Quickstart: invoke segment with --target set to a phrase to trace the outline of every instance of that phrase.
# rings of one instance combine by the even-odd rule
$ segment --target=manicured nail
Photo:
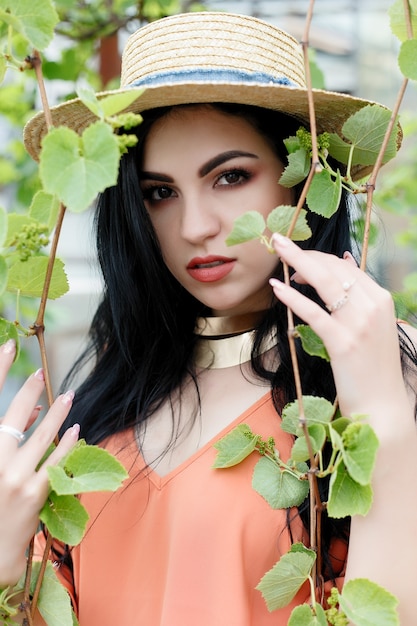
[[[44,381],[45,379],[44,372],[42,368],[40,368],[34,373],[34,377],[38,379],[39,380]]]
[[[76,423],[69,429],[71,437],[77,440],[80,432],[80,425],[77,423]]]
[[[290,243],[290,239],[279,233],[274,233],[272,236],[272,241],[281,247],[285,247],[289,245]]]
[[[75,395],[73,390],[69,390],[62,396],[61,400],[63,404],[68,406],[69,405],[72,403],[74,396]]]
[[[16,347],[16,343],[14,339],[10,339],[5,343],[4,343],[2,347],[3,353],[7,354],[11,354],[15,352]]]
[[[280,290],[284,288],[284,283],[275,278],[270,278],[269,280],[269,284],[274,288],[278,290]]]

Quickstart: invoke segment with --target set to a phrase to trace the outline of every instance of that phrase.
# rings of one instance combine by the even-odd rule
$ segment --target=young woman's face
[[[234,315],[267,308],[271,302],[271,289],[267,281],[277,265],[277,259],[258,240],[229,247],[224,242],[232,230],[234,219],[248,211],[255,210],[265,216],[278,205],[292,203],[292,191],[279,186],[277,182],[283,170],[283,166],[264,137],[245,119],[205,107],[178,108],[152,125],[144,146],[141,186],[146,207],[158,238],[167,267],[184,288],[211,310],[213,315]]]

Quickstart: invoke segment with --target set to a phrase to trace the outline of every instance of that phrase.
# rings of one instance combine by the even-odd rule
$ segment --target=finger
[[[61,439],[58,445],[39,469],[38,474],[41,479],[46,474],[46,468],[58,464],[61,459],[72,449],[77,442],[79,437],[80,428],[80,424],[75,424],[67,429]]]
[[[19,466],[24,474],[29,475],[34,471],[56,437],[59,430],[67,416],[71,408],[74,395],[74,391],[69,391],[57,398],[39,425],[32,434],[28,441],[19,449]]]
[[[15,357],[16,353],[16,342],[12,339],[10,339],[0,347],[0,388],[2,388],[6,379],[7,375]]]
[[[42,369],[39,369],[27,379],[12,401],[2,421],[2,424],[9,425],[21,431],[25,430],[34,410],[40,396],[44,388],[44,374]],[[2,438],[0,436],[0,444]]]

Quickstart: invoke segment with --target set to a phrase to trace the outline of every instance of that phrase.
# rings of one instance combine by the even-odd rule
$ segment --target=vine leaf
[[[417,80],[417,66],[416,62],[417,54],[417,39],[410,39],[402,43],[399,54],[398,59],[399,66],[402,73],[405,77],[413,80]]]
[[[292,612],[287,626],[328,626],[328,623],[324,609],[317,602],[314,608],[306,604],[301,605],[295,608]]]
[[[83,536],[89,516],[86,510],[76,497],[72,495],[58,495],[52,490],[39,515],[40,519],[45,525],[52,536],[66,544],[73,546],[79,544]]]
[[[0,317],[0,346],[10,339],[14,339],[16,343],[16,353],[15,360],[17,360],[19,356],[20,348],[20,343],[17,329],[15,325],[11,322],[5,319]]]
[[[308,577],[315,561],[316,556],[315,552],[298,543],[292,546],[289,552],[283,555],[277,563],[262,578],[256,589],[262,593],[269,611],[272,611],[283,607],[289,604]]]
[[[305,148],[301,147],[300,146],[298,138],[294,137],[284,142],[289,152],[288,159],[288,165],[285,167],[284,171],[279,180],[280,185],[290,188],[302,182],[308,175],[311,165],[311,159],[310,155]],[[293,151],[295,147],[297,147],[297,150]]]
[[[57,494],[62,495],[76,494],[94,491],[115,491],[127,477],[126,471],[119,461],[105,450],[96,446],[87,445],[81,440],[68,454],[59,465],[47,467],[48,471],[50,486]]]
[[[344,586],[342,594],[339,597],[339,604],[349,621],[357,626],[374,626],[376,623],[379,626],[399,626],[400,622],[396,608],[398,604],[398,600],[390,593],[373,582],[366,579],[359,578],[348,581]]]
[[[81,212],[87,209],[98,194],[106,188],[115,185],[117,181],[118,167],[120,156],[119,145],[116,137],[107,123],[98,121],[88,127],[83,133],[81,137],[74,131],[66,127],[60,127],[52,129],[43,140],[40,162],[39,173],[46,192],[57,196],[70,211]]]
[[[296,211],[296,207],[285,205],[281,205],[272,210],[272,211],[267,218],[267,226],[272,233],[277,232],[284,235],[287,233]],[[297,241],[303,241],[309,239],[311,236],[311,230],[307,222],[307,212],[305,209],[301,209],[298,216],[293,230],[291,235],[291,239]]]
[[[329,495],[327,507],[329,516],[335,518],[341,518],[354,515],[366,515],[370,508],[373,496],[371,485],[361,485],[352,479],[347,470],[343,462],[340,462],[336,469],[331,475],[329,489]]]
[[[362,424],[355,422],[346,427],[342,437],[344,446],[342,452],[344,461],[347,469],[351,477],[358,483],[362,485],[366,485],[370,483],[379,443],[375,433],[369,424]],[[354,433],[352,438],[350,432]]]
[[[351,161],[352,165],[374,165],[384,139],[385,134],[391,115],[391,111],[379,105],[367,105],[348,118],[342,128],[342,133],[347,142],[334,133],[329,135],[329,154],[340,162],[348,164],[352,149],[353,153]],[[397,138],[398,128],[393,128],[384,156],[383,163],[387,162],[396,155],[397,147]]]
[[[261,457],[254,469],[252,481],[252,486],[268,503],[274,509],[283,509],[299,505],[303,502],[309,491],[309,484],[307,480],[301,480],[289,472],[281,469],[277,464],[267,457]],[[299,470],[304,472],[308,471],[307,464]]]
[[[3,246],[7,235],[8,223],[8,214],[6,210],[2,207],[0,205],[0,246]]]
[[[300,324],[295,326],[296,336],[300,338],[302,344],[303,350],[307,353],[312,356],[317,356],[323,359],[330,363],[330,358],[322,340],[315,332],[310,326],[304,324]]]
[[[245,424],[240,424],[213,445],[218,451],[213,467],[219,469],[231,467],[240,463],[255,450],[257,444],[261,439],[259,435],[253,434],[249,426]]]
[[[53,195],[45,193],[44,191],[40,190],[34,196],[28,212],[29,217],[41,224],[46,224],[50,233],[56,224],[59,208],[59,201],[57,197]]]
[[[53,568],[52,563],[48,560],[37,604],[40,613],[48,626],[78,626],[78,622],[72,609],[70,597],[68,592],[58,579]],[[40,562],[34,562],[32,572],[30,587],[31,594],[33,594],[35,589],[36,581],[39,575],[40,566]],[[18,585],[23,587],[24,582],[22,578]]]
[[[330,422],[333,416],[334,412],[333,404],[323,398],[312,396],[303,396],[303,406],[306,420],[308,426],[314,423],[326,425]],[[299,425],[300,415],[299,402],[297,400],[286,405],[282,412],[282,429],[294,435],[302,435],[303,432]]]
[[[315,454],[321,450],[326,440],[326,430],[324,426],[320,424],[312,424],[308,429],[310,439],[313,452]],[[310,457],[306,439],[304,435],[296,439],[292,448],[291,455],[292,461],[299,462],[307,461]]]
[[[6,260],[4,256],[0,255],[0,296],[3,294],[6,288],[8,279],[8,265]]]
[[[100,99],[98,99],[94,91],[90,88],[81,88],[78,92],[78,96],[84,104],[94,115],[103,120],[107,117],[113,116],[121,112],[129,106],[143,93],[143,89],[135,88],[119,93],[111,94]]]
[[[9,273],[7,287],[9,291],[20,293],[21,295],[28,296],[40,297],[42,293],[48,261],[47,256],[33,256],[25,261],[15,261],[9,269]],[[55,259],[51,282],[48,297],[51,299],[57,299],[66,293],[69,288],[63,262],[59,259]]]
[[[27,40],[32,47],[43,51],[51,42],[54,36],[54,29],[59,20],[58,15],[51,0],[36,0],[35,4],[33,0],[0,0],[0,20],[8,24],[17,32],[21,33]]]
[[[393,33],[395,35],[402,41],[408,40],[408,37],[403,0],[396,0],[390,7],[388,11],[390,18],[390,26]],[[415,34],[417,31],[417,4],[416,0],[410,0],[408,4],[410,8],[412,29]]]
[[[340,172],[336,172],[334,181],[327,169],[323,169],[320,173],[315,174],[312,179],[306,198],[308,206],[311,211],[329,219],[338,209],[341,197],[342,189],[342,182]]]
[[[226,245],[231,246],[261,237],[266,227],[265,221],[262,215],[257,211],[249,211],[235,220],[232,231],[226,239]]]

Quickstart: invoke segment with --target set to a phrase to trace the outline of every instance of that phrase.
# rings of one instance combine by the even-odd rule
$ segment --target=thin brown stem
[[[309,116],[312,146],[312,162],[315,172],[320,171],[320,164],[318,156],[317,135],[315,109],[312,88],[310,67],[309,60],[309,35],[313,14],[314,4],[314,0],[310,0],[308,11],[306,18],[305,28],[302,41],[301,42],[303,52],[305,73],[307,88],[307,93],[309,109]]]
[[[31,617],[34,617],[38,601],[40,591],[43,579],[50,553],[53,539],[49,532],[46,538],[46,542],[42,560],[40,566],[39,574],[36,583],[32,599]]]
[[[38,84],[42,105],[44,111],[46,124],[48,129],[53,126],[52,118],[43,78],[42,67],[42,62],[41,57],[38,51],[34,50],[32,56],[27,59],[30,63],[34,70]]]

